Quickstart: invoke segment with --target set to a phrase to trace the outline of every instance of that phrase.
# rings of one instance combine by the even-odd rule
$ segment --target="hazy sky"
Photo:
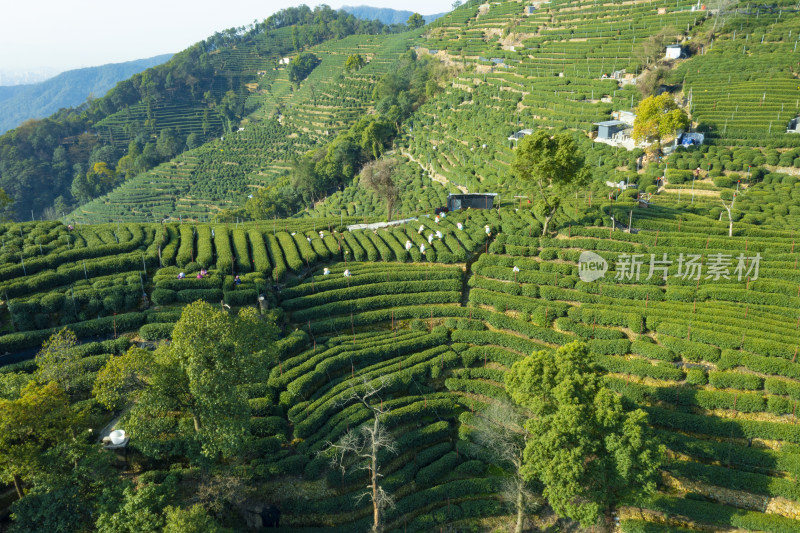
[[[324,3],[336,9],[344,5],[366,5],[416,11],[422,14],[432,14],[449,10],[453,0],[404,0],[400,2],[385,0],[316,1],[286,0],[137,0],[130,3],[112,0],[12,0],[4,3],[0,20],[0,71],[51,68],[63,70],[150,57],[161,54],[177,52],[217,31],[249,24],[256,19],[260,21],[280,9],[305,3],[311,7]]]

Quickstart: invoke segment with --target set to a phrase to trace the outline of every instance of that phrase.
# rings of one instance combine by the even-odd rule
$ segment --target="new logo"
[[[599,255],[590,251],[583,251],[579,258],[579,278],[585,282],[591,282],[601,278],[604,276],[608,269],[607,261]]]

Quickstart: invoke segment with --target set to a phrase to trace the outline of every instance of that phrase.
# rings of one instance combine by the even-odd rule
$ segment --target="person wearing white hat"
[[[421,225],[418,230],[418,234],[422,234],[425,228],[424,225]]]
[[[405,248],[408,252],[412,247],[413,246],[410,240],[407,240],[405,244]]]
[[[436,232],[436,236],[440,239],[444,238],[443,237],[443,236],[442,232],[437,230]]]
[[[424,244],[420,244],[420,248],[419,246],[420,252],[421,254],[425,254],[425,248]]]
[[[323,275],[329,275],[330,273],[330,269],[326,267],[323,270]]]
[[[461,222],[458,222],[457,225],[457,227],[459,230],[463,230],[463,226]]]

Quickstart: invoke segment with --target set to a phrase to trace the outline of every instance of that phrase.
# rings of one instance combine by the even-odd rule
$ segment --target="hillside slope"
[[[521,193],[507,175],[514,145],[506,139],[517,130],[536,127],[563,128],[592,133],[596,122],[610,119],[612,112],[633,110],[643,95],[641,85],[665,83],[692,114],[696,129],[706,132],[710,142],[789,147],[800,144],[800,138],[784,133],[786,124],[797,112],[791,60],[789,36],[800,21],[794,9],[770,8],[769,17],[747,9],[746,3],[725,3],[721,9],[700,10],[689,0],[653,3],[623,2],[601,7],[586,0],[562,0],[539,5],[529,12],[530,5],[512,0],[487,4],[469,2],[425,27],[421,35],[406,43],[422,57],[431,56],[454,74],[432,98],[401,125],[402,134],[395,144],[396,152],[437,180],[473,192],[489,190],[514,195]],[[291,91],[280,71],[264,76],[259,95],[251,95],[246,102],[252,118],[269,116],[281,108],[282,126],[296,126],[319,143],[333,132],[329,118],[337,107],[348,108],[351,96],[329,91],[324,106],[315,105],[310,96],[331,80],[311,78],[300,83],[298,91]],[[226,200],[204,202],[215,210],[242,208],[254,182],[240,182],[244,185],[226,188]],[[106,202],[126,204],[127,189],[132,185],[124,184],[108,199],[102,199],[74,214],[75,220],[108,220],[87,216],[87,212],[102,214],[94,205]],[[183,216],[182,210],[157,207],[160,191],[148,192],[137,184],[131,196],[144,201],[150,195],[159,216]],[[663,43],[681,41],[689,57],[676,62],[663,62]],[[357,39],[338,42],[336,53],[341,59],[362,50]],[[231,165],[219,148],[204,155],[218,160],[210,166]],[[284,157],[284,162],[301,155],[305,146],[300,142]],[[116,217],[139,217],[123,208],[111,210]],[[747,72],[735,83],[727,84],[731,71]],[[656,81],[644,79],[658,70]],[[203,179],[204,184],[216,178],[213,173]],[[369,95],[362,94],[363,103],[369,106]],[[287,165],[272,167],[285,173]]]
[[[377,21],[362,21],[342,11],[335,11],[326,6],[313,9],[303,6],[281,11],[258,23],[219,32],[177,54],[169,61],[120,82],[107,95],[75,108],[63,109],[46,119],[30,121],[0,136],[0,185],[16,202],[3,213],[13,218],[56,216],[107,192],[126,179],[150,169],[227,132],[235,131],[240,120],[254,110],[245,106],[252,88],[288,54],[328,40],[355,34],[374,35],[389,34],[404,30],[405,26],[388,27]]]
[[[286,68],[282,67],[265,73],[244,104],[255,109],[241,129],[184,154],[177,159],[127,181],[115,190],[80,207],[67,218],[83,222],[101,222],[122,219],[145,221],[184,217],[199,220],[207,220],[224,209],[241,207],[249,195],[261,188],[273,185],[284,177],[294,159],[315,147],[323,146],[373,110],[372,87],[386,74],[409,47],[415,34],[411,32],[396,35],[352,36],[320,44],[309,49],[322,61],[299,86],[290,85]],[[355,51],[364,55],[369,63],[359,71],[347,72],[344,67],[346,60]]]
[[[62,108],[78,106],[90,96],[95,98],[103,96],[120,81],[151,67],[164,63],[171,58],[171,53],[150,58],[67,71],[47,80],[35,84],[19,85],[4,87],[0,85],[0,135],[13,128],[26,120],[43,118],[54,113]]]
[[[625,533],[741,530],[781,533],[797,530],[800,502],[796,485],[799,437],[795,409],[800,373],[795,357],[799,338],[796,324],[798,275],[793,233],[786,228],[760,228],[741,220],[730,238],[725,223],[667,205],[639,209],[634,201],[582,196],[569,204],[555,236],[536,237],[541,227],[527,209],[471,210],[453,213],[438,222],[428,217],[388,229],[345,231],[353,219],[319,218],[252,224],[114,224],[69,228],[52,222],[1,225],[0,285],[7,302],[0,317],[0,374],[24,383],[35,368],[32,349],[63,325],[90,342],[81,347],[83,376],[72,393],[75,401],[93,405],[99,422],[114,416],[94,401],[90,393],[99,368],[133,344],[168,338],[184,304],[200,299],[236,307],[257,305],[259,294],[285,314],[284,336],[264,379],[243,379],[242,389],[251,407],[247,459],[235,471],[280,511],[283,531],[354,531],[367,529],[373,517],[369,501],[357,498],[363,487],[363,476],[331,469],[318,450],[369,419],[369,411],[346,397],[365,382],[382,387],[383,424],[396,440],[396,454],[381,456],[381,484],[397,501],[384,515],[387,531],[505,530],[515,519],[502,482],[509,471],[474,433],[478,414],[489,406],[509,403],[503,377],[512,364],[533,351],[551,349],[577,339],[586,343],[607,387],[619,394],[627,408],[644,408],[655,436],[669,451],[655,496],[640,502],[623,502],[615,509]],[[181,504],[198,488],[200,468],[190,463],[175,444],[179,429],[152,437],[136,434],[135,460],[144,486],[160,486],[171,504]],[[707,257],[706,272],[714,255],[748,258],[742,270],[733,259],[726,277],[690,277],[676,261],[686,253]],[[633,281],[623,259],[637,254],[669,257],[667,277]],[[609,261],[609,273],[589,284],[579,279],[579,255],[590,250]],[[555,519],[546,507],[525,514],[529,527],[551,528]],[[180,490],[163,483],[170,462],[182,462]],[[612,229],[609,214],[621,219],[630,211],[638,234]],[[798,179],[775,174],[764,183],[797,189]],[[588,533],[567,520],[560,527]],[[194,277],[201,267],[210,271],[202,280]],[[218,517],[236,524],[234,513]]]

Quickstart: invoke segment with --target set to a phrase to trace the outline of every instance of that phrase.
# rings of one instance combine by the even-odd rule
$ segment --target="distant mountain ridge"
[[[361,5],[363,6],[342,6],[342,10],[352,14],[356,17],[365,20],[378,20],[385,24],[405,24],[409,17],[415,12],[403,10],[397,10],[389,8],[379,8]],[[447,13],[437,13],[439,14],[423,15],[426,23],[430,23],[446,14]]]
[[[101,97],[120,81],[153,66],[164,63],[171,58],[172,53],[149,58],[67,71],[40,83],[10,86],[0,86],[0,135],[29,119],[46,117],[62,108],[76,106],[84,102],[88,96]]]
[[[39,67],[41,68],[21,69],[0,69],[0,86],[9,86],[33,84],[45,81],[65,71],[62,69],[58,69],[54,67]]]

